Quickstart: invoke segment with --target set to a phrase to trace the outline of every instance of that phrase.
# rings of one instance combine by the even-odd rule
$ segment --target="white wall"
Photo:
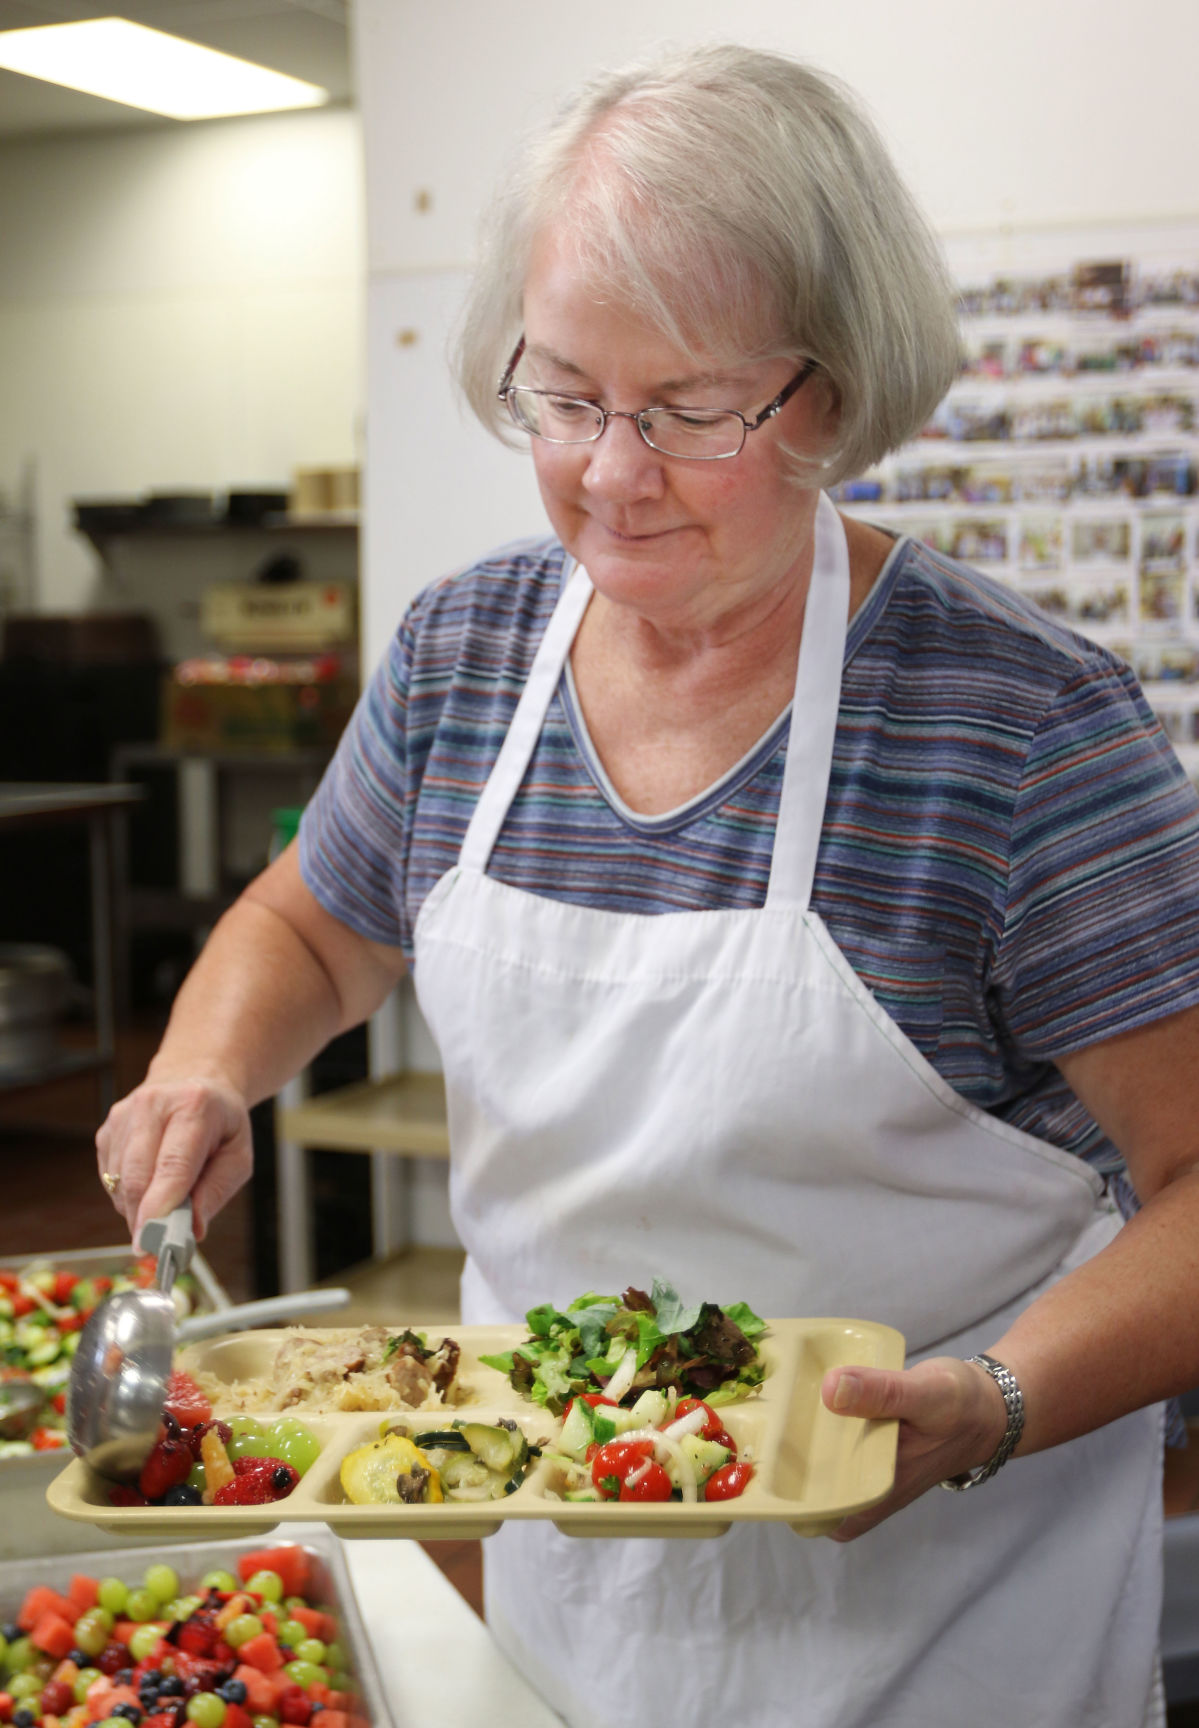
[[[404,601],[427,579],[542,521],[527,463],[495,446],[457,411],[445,370],[444,339],[473,249],[477,215],[515,138],[551,109],[558,96],[599,64],[617,64],[661,42],[734,37],[808,58],[853,85],[868,103],[918,196],[941,231],[991,231],[1001,248],[1004,229],[1194,214],[1199,205],[1194,134],[1194,69],[1199,63],[1199,9],[1193,1],[1045,0],[862,0],[839,6],[800,0],[661,0],[606,0],[601,8],[538,0],[502,7],[489,0],[356,0],[358,77],[366,156],[371,336],[365,603],[367,656],[381,653]],[[417,400],[433,435],[418,438],[411,419]]]
[[[329,108],[305,113],[14,143],[0,149],[0,490],[12,492],[25,461],[36,462],[39,609],[76,610],[99,597],[97,555],[69,526],[72,497],[138,496],[147,491],[287,484],[293,467],[353,461],[358,457],[364,394],[363,216],[360,130],[356,111]]]

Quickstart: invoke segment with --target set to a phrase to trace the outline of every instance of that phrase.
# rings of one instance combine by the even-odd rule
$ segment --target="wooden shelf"
[[[434,1072],[406,1071],[377,1080],[361,1082],[320,1095],[297,1106],[279,1108],[277,1118],[279,1138],[298,1145],[336,1151],[359,1152],[382,1151],[411,1156],[449,1157],[449,1145],[443,1075]]]

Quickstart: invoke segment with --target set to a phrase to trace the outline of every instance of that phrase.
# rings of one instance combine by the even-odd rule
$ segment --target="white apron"
[[[949,1088],[862,984],[809,904],[832,757],[848,611],[848,554],[839,516],[822,496],[767,902],[763,908],[628,916],[541,898],[487,877],[488,858],[534,747],[592,588],[579,567],[565,585],[459,858],[425,902],[415,932],[415,987],[444,1061],[449,1106],[452,1216],[469,1256],[463,1280],[464,1323],[516,1322],[531,1305],[668,1278],[687,1300],[746,1301],[763,1316],[846,1314],[889,1323],[906,1335],[910,1355],[969,1352],[990,1345],[1039,1288],[1100,1249],[1120,1224],[1097,1176],[1077,1159],[980,1111]],[[500,1644],[573,1728],[730,1728],[991,1728],[1134,1728],[1164,1719],[1154,1701],[1160,1590],[1160,1410],[1155,1407],[1066,1446],[1020,1460],[967,1496],[935,1491],[850,1546],[801,1538],[785,1527],[739,1526],[715,1542],[569,1539],[548,1525],[507,1526],[485,1544],[487,1617]]]

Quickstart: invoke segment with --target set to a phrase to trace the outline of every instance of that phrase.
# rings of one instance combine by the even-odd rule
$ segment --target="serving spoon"
[[[67,1434],[72,1450],[100,1475],[115,1481],[135,1481],[158,1436],[176,1344],[271,1321],[331,1311],[349,1302],[351,1293],[345,1289],[313,1290],[235,1306],[178,1322],[171,1292],[177,1276],[189,1266],[196,1247],[189,1199],[164,1219],[149,1220],[140,1234],[139,1249],[157,1255],[154,1286],[110,1293],[95,1309],[83,1329],[72,1364],[67,1393]]]

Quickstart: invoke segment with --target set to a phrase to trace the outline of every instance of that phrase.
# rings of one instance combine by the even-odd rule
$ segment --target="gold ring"
[[[101,1174],[102,1184],[110,1196],[114,1196],[121,1182],[120,1174],[106,1171]]]

